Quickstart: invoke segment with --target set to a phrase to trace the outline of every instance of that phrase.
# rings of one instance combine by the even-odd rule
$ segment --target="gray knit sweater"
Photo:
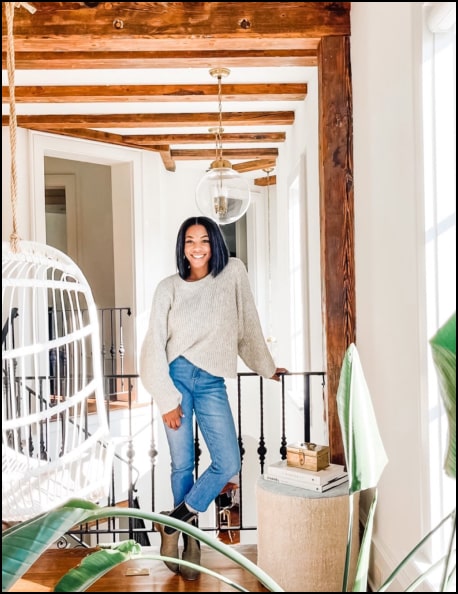
[[[181,394],[175,387],[169,375],[169,363],[179,356],[183,356],[194,365],[215,376],[234,378],[237,374],[237,359],[238,355],[253,372],[270,379],[275,373],[276,367],[265,340],[249,282],[248,274],[242,261],[236,258],[230,258],[227,266],[215,278],[210,274],[198,281],[187,282],[175,274],[164,279],[158,284],[153,299],[149,325],[141,351],[140,374],[142,382],[163,414],[177,407],[181,401]]]

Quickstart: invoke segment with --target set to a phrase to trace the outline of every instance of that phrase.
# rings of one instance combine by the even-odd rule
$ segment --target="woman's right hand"
[[[181,425],[181,419],[184,415],[180,404],[176,408],[162,415],[163,422],[171,429],[177,430]]]

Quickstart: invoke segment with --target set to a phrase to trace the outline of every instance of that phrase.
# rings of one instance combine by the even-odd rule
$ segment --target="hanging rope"
[[[10,97],[9,120],[10,144],[11,163],[10,170],[10,188],[12,211],[13,230],[10,236],[11,247],[13,252],[17,252],[18,248],[19,238],[17,220],[17,176],[16,153],[16,144],[17,122],[15,96],[15,65],[13,29],[15,8],[25,7],[32,14],[37,10],[27,2],[5,2],[6,17],[7,23],[7,62],[8,80]]]
[[[19,237],[17,223],[17,213],[16,209],[17,199],[17,180],[16,157],[16,141],[17,121],[15,103],[15,88],[14,73],[15,67],[14,52],[13,26],[15,6],[15,2],[6,2],[5,6],[7,22],[7,59],[8,79],[10,95],[9,123],[11,163],[10,168],[10,191],[13,221],[13,230],[10,236],[11,247],[13,252],[17,252],[18,248]]]

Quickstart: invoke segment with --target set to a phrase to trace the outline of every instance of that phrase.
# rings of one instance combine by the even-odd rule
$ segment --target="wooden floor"
[[[125,563],[112,570],[87,590],[89,592],[234,592],[238,590],[214,577],[202,573],[196,581],[186,581],[179,575],[174,574],[160,561],[142,559]],[[76,566],[84,556],[88,554],[88,549],[75,548],[63,550],[51,549],[45,552],[22,578],[16,582],[10,592],[51,592],[58,580],[71,568]],[[252,574],[241,568],[231,560],[203,544],[201,564],[205,567],[221,574],[252,592],[264,592],[268,591]],[[256,563],[256,544],[232,544],[231,546],[250,560]],[[159,553],[159,546],[143,547],[144,554],[150,552]]]

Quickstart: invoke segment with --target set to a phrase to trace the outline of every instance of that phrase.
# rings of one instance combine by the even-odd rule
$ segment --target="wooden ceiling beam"
[[[124,136],[119,134],[84,128],[67,128],[63,129],[57,128],[36,128],[33,126],[27,126],[27,129],[75,138],[80,138],[86,140],[108,143],[120,146],[136,148],[141,148],[136,145],[132,145],[124,140]],[[165,145],[152,149],[152,145],[145,147],[141,147],[150,150],[164,150]]]
[[[57,85],[15,86],[15,99],[17,103],[94,103],[103,102],[107,103],[116,102],[174,102],[179,101],[196,102],[218,101],[218,84],[191,85],[176,84],[174,85]],[[307,94],[307,84],[295,83],[289,84],[279,83],[269,84],[223,84],[221,98],[226,101],[303,101]],[[10,95],[8,86],[2,86],[2,103],[9,103]]]
[[[254,179],[254,184],[257,186],[264,187],[269,186],[276,185],[276,175],[268,175],[270,176],[265,175],[264,177]],[[267,167],[266,167],[262,169],[267,169]]]
[[[265,157],[270,157],[274,159],[278,156],[278,148],[238,148],[236,149],[226,149],[222,152],[225,159],[232,160],[253,159]],[[171,151],[171,156],[176,160],[215,160],[215,150],[207,149],[176,149]]]
[[[160,150],[157,151],[161,157],[162,160],[164,165],[165,169],[170,172],[175,172],[176,170],[176,164],[171,154],[170,147],[166,148],[161,146]]]
[[[49,129],[39,131],[70,137],[74,137],[94,141],[132,148],[147,150],[160,153],[165,166],[168,171],[175,171],[175,161],[182,160],[213,160],[215,157],[215,150],[211,149],[171,149],[170,145],[154,144],[138,146],[126,141],[125,137],[121,135],[101,131],[86,129]],[[274,166],[278,153],[278,149],[274,148],[237,148],[235,149],[225,149],[223,153],[224,157],[230,160],[235,160],[254,159],[254,161],[240,164],[234,164],[233,168],[240,172],[245,172]],[[29,129],[35,129],[31,126]]]
[[[200,144],[215,143],[215,134],[142,134],[140,135],[123,135],[124,141],[132,145],[141,146],[154,144],[156,145],[169,144]],[[271,143],[284,142],[286,139],[286,133],[282,132],[251,132],[249,133],[232,133],[222,134],[221,140],[224,145],[232,143]]]
[[[233,68],[240,67],[252,68],[267,67],[317,67],[317,51],[313,49],[283,50],[239,50],[230,52],[226,51],[174,51],[154,52],[132,51],[127,48],[123,51],[86,51],[46,52],[46,70],[64,69],[74,70],[81,69],[129,69],[178,68],[188,67],[209,69],[219,67]],[[34,70],[43,68],[43,52],[23,51],[15,50],[15,70]],[[6,52],[2,52],[2,68],[7,70]]]
[[[276,159],[268,158],[261,158],[241,163],[233,164],[233,169],[241,173],[246,173],[251,171],[262,170],[268,168],[275,167],[276,163]]]
[[[68,137],[77,138],[131,148],[147,150],[159,153],[162,159],[165,169],[172,172],[176,171],[176,164],[171,155],[170,147],[164,144],[143,146],[133,145],[126,141],[122,135],[89,129],[50,129],[41,129],[40,132],[46,132],[51,134],[55,134]],[[34,130],[33,126],[27,129]]]
[[[158,2],[102,2],[95,8],[89,8],[79,2],[37,2],[33,4],[37,10],[32,16],[26,9],[16,10],[14,27],[16,50],[21,51],[107,51],[128,48],[132,51],[176,51],[178,46],[181,51],[240,50],[249,48],[259,50],[316,49],[324,36],[350,36],[350,2]],[[2,31],[7,32],[6,20],[2,4]],[[6,32],[2,37],[2,51],[6,51]]]
[[[37,130],[51,129],[80,128],[139,128],[148,127],[153,128],[181,126],[196,127],[210,127],[215,126],[215,113],[211,112],[203,113],[171,114],[79,114],[17,115],[17,126],[27,128],[33,128]],[[269,112],[230,112],[224,114],[224,125],[245,126],[292,125],[294,121],[294,111],[283,111]],[[9,116],[2,116],[2,126],[9,126]]]

